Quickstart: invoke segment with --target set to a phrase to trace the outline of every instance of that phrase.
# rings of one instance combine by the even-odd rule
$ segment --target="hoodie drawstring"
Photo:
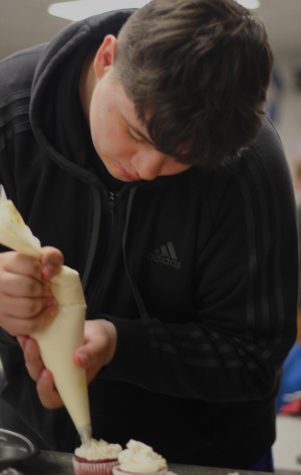
[[[85,290],[87,285],[88,280],[93,264],[94,259],[95,257],[99,234],[101,218],[101,203],[100,192],[97,186],[91,184],[91,188],[93,203],[93,207],[92,230],[85,267],[82,280],[82,285]]]
[[[127,205],[125,222],[122,239],[122,248],[123,258],[127,276],[138,308],[139,314],[142,319],[148,319],[150,318],[142,298],[136,285],[134,281],[131,276],[126,256],[126,247],[129,224],[133,203],[134,197],[136,192],[136,188],[132,188],[129,193],[129,197]]]

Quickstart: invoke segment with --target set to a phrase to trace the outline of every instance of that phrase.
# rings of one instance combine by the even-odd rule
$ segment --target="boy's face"
[[[95,149],[110,174],[121,181],[128,182],[140,180],[152,180],[157,177],[178,174],[188,169],[190,165],[179,163],[172,157],[164,154],[157,150],[152,143],[145,127],[138,119],[135,111],[133,102],[127,96],[121,84],[114,76],[114,69],[112,64],[106,64],[98,78],[91,97],[89,114],[91,134]]]

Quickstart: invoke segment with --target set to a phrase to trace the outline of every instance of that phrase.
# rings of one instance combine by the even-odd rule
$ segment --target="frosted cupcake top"
[[[119,453],[121,452],[122,448],[119,444],[112,444],[107,442],[102,439],[98,440],[91,438],[87,443],[83,444],[75,450],[75,455],[79,457],[90,461],[97,460],[110,460],[117,459]]]
[[[163,470],[167,470],[167,463],[165,459],[160,455],[153,451],[151,447],[141,442],[131,439],[127,444],[127,448],[119,453],[118,458],[119,465],[121,470],[129,472],[137,473],[148,473],[157,472]]]

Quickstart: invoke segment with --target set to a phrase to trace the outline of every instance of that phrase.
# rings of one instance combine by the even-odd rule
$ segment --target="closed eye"
[[[137,143],[146,143],[146,141],[143,137],[136,135],[131,129],[127,129],[129,130],[127,131],[130,138]]]

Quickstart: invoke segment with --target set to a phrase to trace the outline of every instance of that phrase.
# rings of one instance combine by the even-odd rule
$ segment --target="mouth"
[[[118,165],[119,171],[122,177],[127,181],[137,181],[141,180],[140,176],[136,174],[132,174],[127,171],[119,162]]]

